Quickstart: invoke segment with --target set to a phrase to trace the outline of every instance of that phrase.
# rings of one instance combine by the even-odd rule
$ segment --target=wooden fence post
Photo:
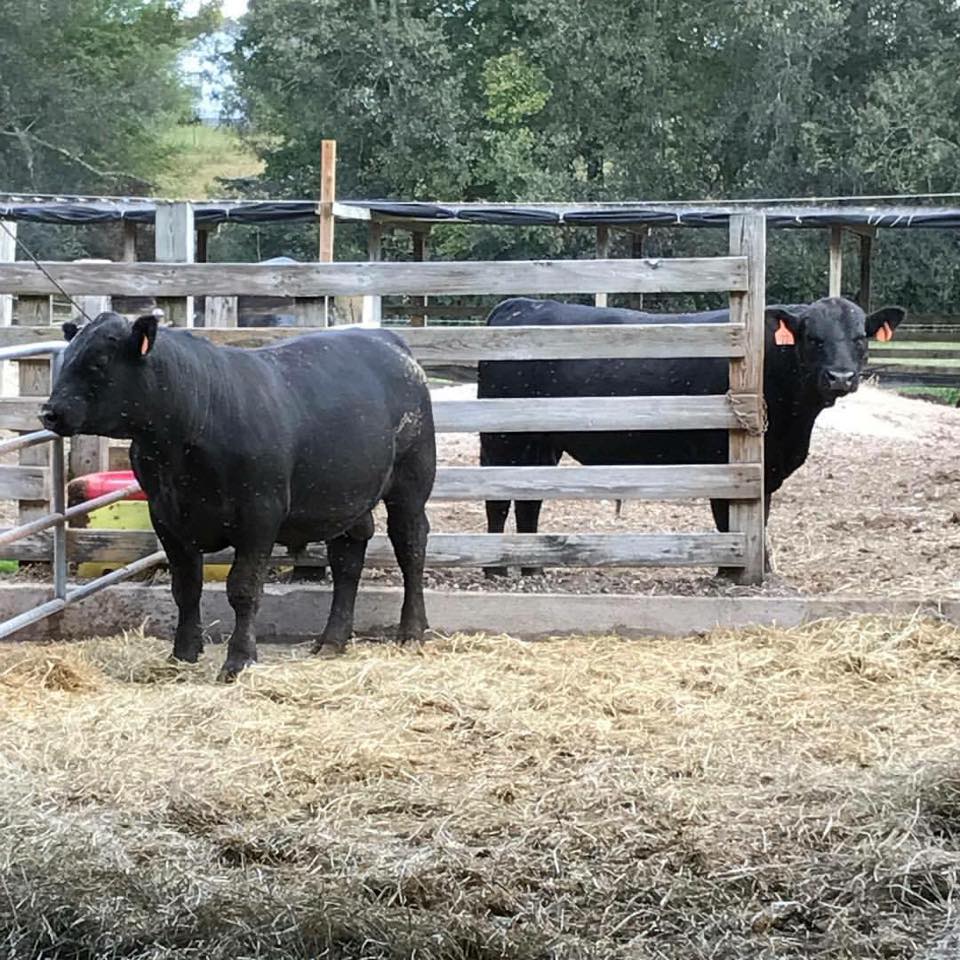
[[[596,259],[609,259],[610,244],[609,227],[606,225],[598,225],[596,228]],[[595,305],[598,307],[606,307],[608,304],[608,294],[604,293],[595,293]]]
[[[858,298],[858,303],[865,312],[869,313],[871,309],[873,235],[869,233],[860,233],[860,284]]]
[[[363,299],[362,316],[362,326],[380,327],[382,323],[382,295],[365,295]],[[371,219],[368,223],[368,262],[378,262],[382,260],[382,223]]]
[[[413,231],[413,256],[415,261],[422,262],[429,260],[429,227]],[[427,325],[428,319],[426,312],[422,314],[416,314],[410,317],[410,325],[416,327],[423,327]],[[426,308],[428,303],[428,295],[413,298],[416,303]]]
[[[179,263],[195,261],[195,237],[193,207],[189,202],[158,202],[156,206],[156,221],[155,258],[157,262]],[[194,297],[158,298],[158,305],[164,312],[166,322],[173,326],[193,326]]]
[[[842,226],[833,226],[830,230],[829,261],[829,277],[828,296],[833,297],[841,296],[842,274]]]
[[[51,379],[51,365],[48,358],[32,358],[18,361],[19,369],[19,393],[21,397],[45,397],[49,395]],[[40,466],[50,468],[50,444],[40,444],[21,450],[19,454],[19,465],[24,466]],[[19,524],[23,524],[45,515],[49,512],[49,500],[20,500],[18,504]],[[33,429],[40,429],[39,419]]]
[[[17,246],[16,241],[18,225],[16,221],[0,221],[0,262],[15,262]],[[10,361],[2,361],[0,365],[0,393],[7,395],[16,395],[16,379],[15,370]],[[0,295],[0,326],[6,327],[12,325],[14,299],[13,295]]]
[[[318,261],[323,262],[332,262],[334,258],[335,229],[334,204],[336,193],[336,140],[326,139],[321,142],[319,224],[319,240]],[[333,319],[332,315],[334,304],[329,297],[323,297],[322,302],[322,326],[330,326]]]
[[[747,257],[748,289],[747,293],[732,293],[730,299],[730,321],[744,324],[745,357],[730,359],[729,390],[735,401],[738,394],[763,398],[763,372],[765,337],[765,279],[766,219],[762,213],[730,215],[730,254]],[[762,582],[764,574],[765,520],[763,473],[764,452],[763,417],[761,413],[748,429],[732,430],[729,435],[729,463],[734,464],[751,463],[760,465],[761,489],[757,500],[729,500],[729,531],[743,533],[745,540],[744,566],[738,578],[739,582],[754,584]],[[757,402],[756,409],[762,411],[762,402]]]
[[[104,437],[77,435],[68,441],[69,450],[68,459],[68,479],[109,469],[109,439]],[[71,307],[71,318],[76,322],[86,322],[95,318],[101,313],[111,311],[111,298],[107,296],[73,296]],[[82,260],[80,262],[110,262]]]

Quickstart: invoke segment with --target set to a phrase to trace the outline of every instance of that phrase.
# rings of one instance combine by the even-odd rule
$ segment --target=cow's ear
[[[868,337],[873,337],[882,342],[891,340],[895,329],[906,319],[906,312],[902,307],[884,307],[867,316],[865,320],[866,333]]]
[[[66,341],[69,342],[75,337],[80,330],[80,326],[76,323],[72,321],[67,321],[62,324],[62,330]]]
[[[765,312],[768,328],[772,331],[774,343],[778,346],[794,346],[799,337],[803,324],[803,317],[783,307],[768,307]]]
[[[139,317],[133,324],[131,332],[131,349],[136,357],[145,357],[153,347],[156,338],[159,318],[155,313]]]

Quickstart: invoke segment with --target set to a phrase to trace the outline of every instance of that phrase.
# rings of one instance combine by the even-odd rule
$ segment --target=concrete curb
[[[717,626],[739,627],[757,624],[791,626],[817,619],[861,614],[911,616],[919,612],[960,623],[960,600],[930,598],[820,597],[716,597],[542,594],[426,591],[427,608],[432,628],[445,633],[462,632],[506,633],[523,638],[554,634],[683,635],[705,631]],[[108,635],[145,625],[149,634],[172,638],[177,613],[169,587],[122,584],[66,610],[60,616],[22,630],[13,639],[30,640]],[[258,620],[258,637],[265,641],[304,641],[316,637],[329,609],[330,589],[324,585],[268,585]],[[402,594],[398,588],[361,588],[357,603],[356,630],[361,636],[387,634],[398,621]],[[50,588],[39,584],[0,584],[0,619],[10,618],[51,598]],[[229,633],[233,620],[223,584],[205,585],[202,614],[212,636]]]

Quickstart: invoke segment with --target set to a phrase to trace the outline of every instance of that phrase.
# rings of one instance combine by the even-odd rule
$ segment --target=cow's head
[[[83,327],[69,321],[62,326],[68,345],[63,354],[61,369],[48,401],[42,407],[40,417],[44,427],[61,435],[88,434],[123,438],[129,437],[134,415],[143,412],[147,401],[151,354],[157,334],[158,315],[143,316],[131,323],[116,313],[103,313]]]
[[[855,303],[841,298],[825,298],[804,306],[770,307],[766,310],[768,330],[768,351],[783,349],[795,351],[801,374],[827,405],[832,405],[838,398],[857,390],[867,359],[868,338],[888,340],[906,315],[901,307],[885,307],[868,315]]]

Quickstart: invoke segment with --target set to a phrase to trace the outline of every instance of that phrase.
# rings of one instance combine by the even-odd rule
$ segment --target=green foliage
[[[0,182],[2,189],[44,192],[66,191],[147,190],[167,160],[156,133],[186,113],[191,97],[179,74],[177,60],[188,44],[217,21],[216,4],[209,4],[195,17],[182,16],[182,0],[55,0],[41,3],[30,0],[0,0]]]

